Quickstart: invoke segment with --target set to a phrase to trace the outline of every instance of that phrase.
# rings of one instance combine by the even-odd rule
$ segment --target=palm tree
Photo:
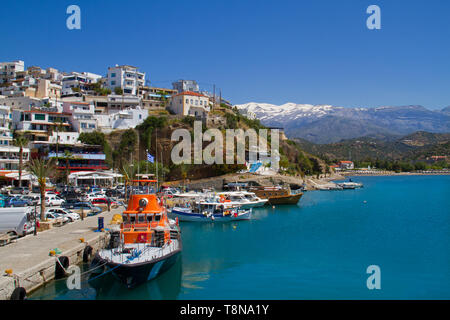
[[[37,159],[30,160],[27,166],[29,171],[36,176],[39,184],[40,190],[41,208],[41,212],[40,216],[42,221],[46,220],[45,219],[45,191],[47,178],[54,172],[55,168],[55,160],[56,159],[52,158],[48,160],[36,158]]]
[[[18,147],[19,147],[19,185],[21,188],[22,184],[22,178],[23,160],[23,148],[28,146],[29,141],[28,140],[27,138],[22,135],[17,135],[13,142],[14,145]]]
[[[134,179],[136,172],[135,166],[131,165],[133,164],[126,163],[124,164],[123,164],[120,170],[125,180],[125,199],[127,199],[128,189],[129,188],[127,188],[130,181]]]

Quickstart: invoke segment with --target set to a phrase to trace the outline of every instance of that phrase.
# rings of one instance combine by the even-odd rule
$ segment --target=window
[[[45,122],[45,114],[35,114],[35,120],[44,120]]]
[[[114,86],[116,83],[116,81],[111,81],[111,86]]]
[[[111,73],[111,77],[114,77],[112,78],[116,77],[116,73]]]
[[[189,103],[189,99],[186,99],[186,103],[188,104]]]

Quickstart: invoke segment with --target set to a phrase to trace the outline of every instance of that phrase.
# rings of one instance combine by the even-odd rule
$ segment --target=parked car
[[[12,235],[23,236],[34,231],[34,213],[32,207],[26,208],[0,208],[0,233],[7,233]]]
[[[60,215],[68,218],[69,222],[72,222],[80,219],[80,215],[67,209],[61,208],[51,208],[46,211],[46,213],[48,213]]]
[[[50,195],[45,197],[45,202],[46,206],[61,206],[64,202],[64,200],[59,197],[55,195]]]
[[[102,209],[93,205],[89,202],[77,202],[79,203],[74,204],[72,211],[80,214],[82,212],[86,213],[87,216],[90,216],[98,214],[102,212]]]
[[[0,194],[0,207],[5,207],[7,202],[8,197],[2,194]]]
[[[30,206],[32,205],[31,201],[17,197],[8,197],[5,204],[5,207],[23,207]]]
[[[107,209],[106,208],[108,207],[108,198],[96,198],[91,201],[92,205]],[[116,208],[120,205],[118,203],[110,199],[109,201],[110,201],[111,208]]]
[[[66,199],[62,205],[60,206],[67,209],[73,209],[76,204],[80,203],[80,200],[78,199],[68,199],[67,200]]]
[[[23,194],[21,195],[29,194],[30,192],[30,191],[28,187],[15,187],[13,188],[12,188],[10,192],[12,193],[10,194]]]
[[[125,193],[126,192],[116,189],[110,189],[106,191],[106,196],[109,197],[124,197]]]
[[[82,200],[85,201],[91,201],[96,198],[105,197],[105,195],[101,193],[89,193],[82,196]]]
[[[68,222],[69,222],[69,218],[61,214],[53,212],[46,212],[45,215],[45,219],[48,220],[52,221],[53,220],[61,219],[61,222],[64,224]]]

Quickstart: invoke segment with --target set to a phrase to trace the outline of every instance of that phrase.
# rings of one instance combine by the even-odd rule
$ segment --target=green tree
[[[117,95],[123,95],[123,89],[120,87],[115,87],[114,89],[114,93]]]
[[[27,166],[28,170],[37,177],[38,182],[40,190],[40,194],[41,204],[40,203],[41,211],[40,216],[42,221],[46,220],[45,219],[45,196],[46,182],[49,177],[54,173],[55,169],[55,160],[56,159],[52,158],[48,160],[38,158],[30,160]]]

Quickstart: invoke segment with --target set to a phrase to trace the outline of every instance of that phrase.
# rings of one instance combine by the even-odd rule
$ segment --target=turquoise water
[[[450,176],[396,176],[392,177],[356,177],[352,180],[364,183],[364,188],[355,190],[306,192],[297,206],[279,206],[274,209],[267,207],[254,210],[254,220],[229,223],[204,224],[182,223],[183,251],[181,260],[170,270],[155,280],[132,290],[126,289],[111,277],[107,276],[97,286],[98,290],[91,289],[83,295],[67,294],[64,290],[64,283],[52,284],[36,292],[31,298],[39,299],[62,298],[133,299],[450,299]],[[381,290],[368,290],[366,283],[368,276],[366,270],[369,265],[378,265],[381,270]]]

